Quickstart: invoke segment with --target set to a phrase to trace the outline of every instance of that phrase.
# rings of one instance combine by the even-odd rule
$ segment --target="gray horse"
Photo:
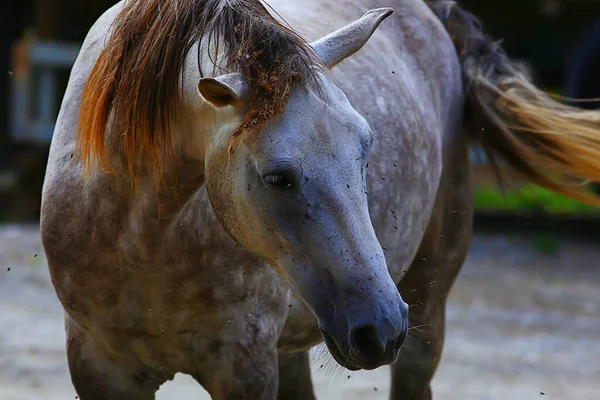
[[[192,375],[215,399],[314,399],[306,351],[324,339],[336,362],[350,370],[369,369],[392,363],[392,399],[431,399],[430,383],[443,349],[445,299],[467,253],[472,221],[468,147],[472,138],[535,183],[593,203],[599,203],[572,183],[572,177],[600,182],[599,115],[566,107],[537,89],[480,29],[474,17],[451,2],[424,3],[420,0],[271,0],[272,13],[259,0],[128,0],[107,11],[90,30],[71,75],[53,139],[43,193],[41,232],[54,286],[66,313],[67,356],[72,380],[80,399],[152,399],[159,386],[179,372]]]

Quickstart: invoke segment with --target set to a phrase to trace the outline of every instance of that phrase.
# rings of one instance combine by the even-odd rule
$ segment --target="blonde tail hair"
[[[591,182],[600,182],[600,111],[583,110],[564,104],[558,96],[553,96],[541,90],[534,85],[517,63],[511,61],[499,44],[485,35],[477,18],[453,1],[432,1],[428,4],[447,29],[455,45],[462,66],[467,102],[465,113],[467,128],[473,139],[480,143],[484,149],[491,165],[499,175],[496,160],[497,155],[510,167],[529,181],[563,195],[595,205],[600,207],[600,199],[587,192],[582,183]]]

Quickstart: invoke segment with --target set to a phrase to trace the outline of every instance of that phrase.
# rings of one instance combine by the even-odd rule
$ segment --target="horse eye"
[[[291,172],[284,171],[282,172],[273,173],[262,176],[262,179],[265,184],[273,189],[280,190],[288,190],[292,189],[296,186],[294,178]]]

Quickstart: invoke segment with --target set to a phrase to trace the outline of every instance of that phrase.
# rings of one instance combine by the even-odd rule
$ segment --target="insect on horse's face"
[[[283,113],[268,123],[261,132],[249,133],[231,155],[227,151],[227,124],[207,148],[205,177],[211,203],[224,228],[246,249],[266,259],[290,285],[315,315],[331,353],[342,366],[351,369],[371,369],[394,361],[406,337],[408,328],[408,310],[389,274],[382,249],[377,239],[369,216],[366,189],[366,164],[372,141],[369,125],[352,107],[346,97],[327,75],[318,73],[319,89],[310,85],[298,87],[292,91]],[[364,43],[374,28],[390,11],[366,13],[359,25],[331,37],[312,47],[329,68],[361,46],[344,49],[353,39],[343,35],[355,35]],[[212,102],[227,101],[233,105],[241,101],[246,88],[241,77],[232,74],[215,79],[200,81],[199,89],[204,98]]]

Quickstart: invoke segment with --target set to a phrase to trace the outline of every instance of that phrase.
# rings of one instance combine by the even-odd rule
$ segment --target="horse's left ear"
[[[367,41],[382,21],[395,11],[391,8],[381,8],[371,10],[366,13],[358,20],[319,39],[310,45],[326,67],[330,69],[343,60],[358,51]]]
[[[247,99],[249,91],[248,86],[243,76],[237,73],[231,73],[213,77],[203,78],[198,81],[198,91],[205,100],[217,108],[229,106],[236,106],[241,104]]]

